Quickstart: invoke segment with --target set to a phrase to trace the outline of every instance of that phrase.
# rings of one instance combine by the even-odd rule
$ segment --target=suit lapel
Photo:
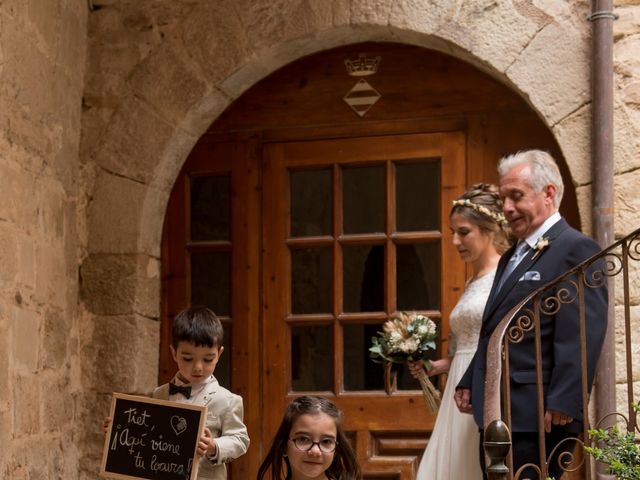
[[[204,404],[208,404],[210,400],[216,393],[219,388],[219,384],[216,378],[213,375],[205,387],[200,393],[201,397],[199,400]]]
[[[494,279],[492,286],[483,314],[483,320],[488,317],[489,313],[492,311],[491,308],[495,302],[496,296],[498,292],[496,292],[497,286],[508,263],[509,258],[512,256],[516,248],[514,244],[511,248],[504,252],[499,261]]]
[[[486,305],[483,317],[483,323],[487,322],[491,316],[504,300],[508,298],[508,294],[517,283],[523,274],[531,269],[532,266],[541,258],[541,254],[535,255],[536,251],[531,248],[511,274],[505,281],[500,290],[496,292],[495,290],[501,275],[504,270],[509,259],[513,253],[515,246],[502,256],[496,275],[490,296],[489,297],[490,301]],[[569,226],[564,219],[561,219],[542,235],[550,239],[550,245],[557,236]]]
[[[156,393],[155,393],[154,397],[163,400],[169,400],[169,385],[168,383],[158,387],[158,389]]]

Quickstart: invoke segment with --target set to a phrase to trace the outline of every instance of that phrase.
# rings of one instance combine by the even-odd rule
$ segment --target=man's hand
[[[559,425],[563,426],[573,421],[573,418],[561,412],[553,410],[548,410],[545,412],[544,423],[545,433],[550,433],[552,425]]]
[[[454,399],[456,404],[460,412],[469,414],[472,413],[471,396],[471,391],[468,389],[460,388],[455,390]]]

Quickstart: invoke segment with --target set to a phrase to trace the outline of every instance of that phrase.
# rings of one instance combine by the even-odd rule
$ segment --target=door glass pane
[[[429,243],[402,245],[397,245],[396,249],[397,291],[397,310],[440,310],[440,242]]]
[[[224,337],[222,345],[225,349],[218,362],[215,369],[215,376],[219,383],[227,389],[231,389],[231,375],[230,362],[231,356],[232,334],[232,325],[230,321],[224,321],[222,323],[224,330]]]
[[[333,343],[331,326],[292,326],[291,331],[291,355],[292,389],[296,391],[333,391]]]
[[[296,314],[315,313],[332,313],[332,249],[328,247],[319,248],[313,248],[295,249],[291,251],[292,293],[292,313]]]
[[[217,315],[224,316],[230,316],[230,252],[217,252],[191,253],[191,305],[203,305],[212,309]]]
[[[290,177],[291,181],[291,236],[295,237],[304,236],[311,236],[332,235],[332,187],[331,170],[324,170],[315,170],[292,172]]]
[[[384,311],[384,246],[380,245],[371,246],[363,245],[356,246],[343,246],[343,312]]]
[[[343,200],[343,230],[345,234],[370,233],[379,233],[385,231],[385,177],[384,165],[373,166],[343,169],[342,174]]]
[[[367,390],[384,390],[384,369],[382,364],[375,363],[370,359],[368,350],[371,345],[371,338],[377,335],[377,332],[381,330],[381,325],[373,324],[362,324],[354,325],[351,324],[343,326],[343,336],[344,352],[343,357],[344,373],[344,391]]]
[[[225,175],[196,177],[191,178],[190,191],[190,209],[191,241],[200,241],[229,240],[230,203],[229,196],[229,173]]]
[[[440,163],[436,161],[427,162],[395,164],[396,178],[396,199],[397,231],[411,231],[440,230]]]

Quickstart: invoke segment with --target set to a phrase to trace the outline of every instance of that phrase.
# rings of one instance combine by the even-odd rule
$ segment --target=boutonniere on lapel
[[[551,242],[548,237],[542,236],[537,241],[533,247],[533,248],[535,252],[533,256],[532,255],[532,260],[536,258],[539,255],[549,246]]]

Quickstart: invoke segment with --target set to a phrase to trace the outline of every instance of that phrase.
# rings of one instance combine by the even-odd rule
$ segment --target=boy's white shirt
[[[213,375],[203,382],[199,384],[191,384],[188,382],[184,382],[179,375],[175,375],[171,382],[179,386],[184,386],[186,385],[191,386],[191,394],[189,398],[180,393],[169,395],[169,400],[171,401],[195,405],[206,405],[207,402],[205,398],[207,390],[206,387],[212,383],[217,381]],[[207,455],[208,459],[215,462],[217,460],[219,451],[216,447],[216,453],[213,455]]]
[[[183,403],[202,405],[208,405],[206,425],[211,431],[216,441],[217,453],[215,457],[203,458],[200,463],[198,473],[198,480],[223,480],[227,478],[225,464],[245,454],[249,445],[249,437],[246,427],[243,422],[243,402],[241,397],[221,386],[213,375],[201,384],[192,385],[192,393],[189,399],[180,394],[169,395],[169,383],[156,387],[152,395],[155,398],[166,399]],[[177,374],[171,381],[177,385],[190,385],[182,381]]]
[[[527,243],[531,249],[535,249],[536,242],[554,225],[562,218],[559,212],[557,211],[550,216],[536,229],[526,238],[524,239]]]

